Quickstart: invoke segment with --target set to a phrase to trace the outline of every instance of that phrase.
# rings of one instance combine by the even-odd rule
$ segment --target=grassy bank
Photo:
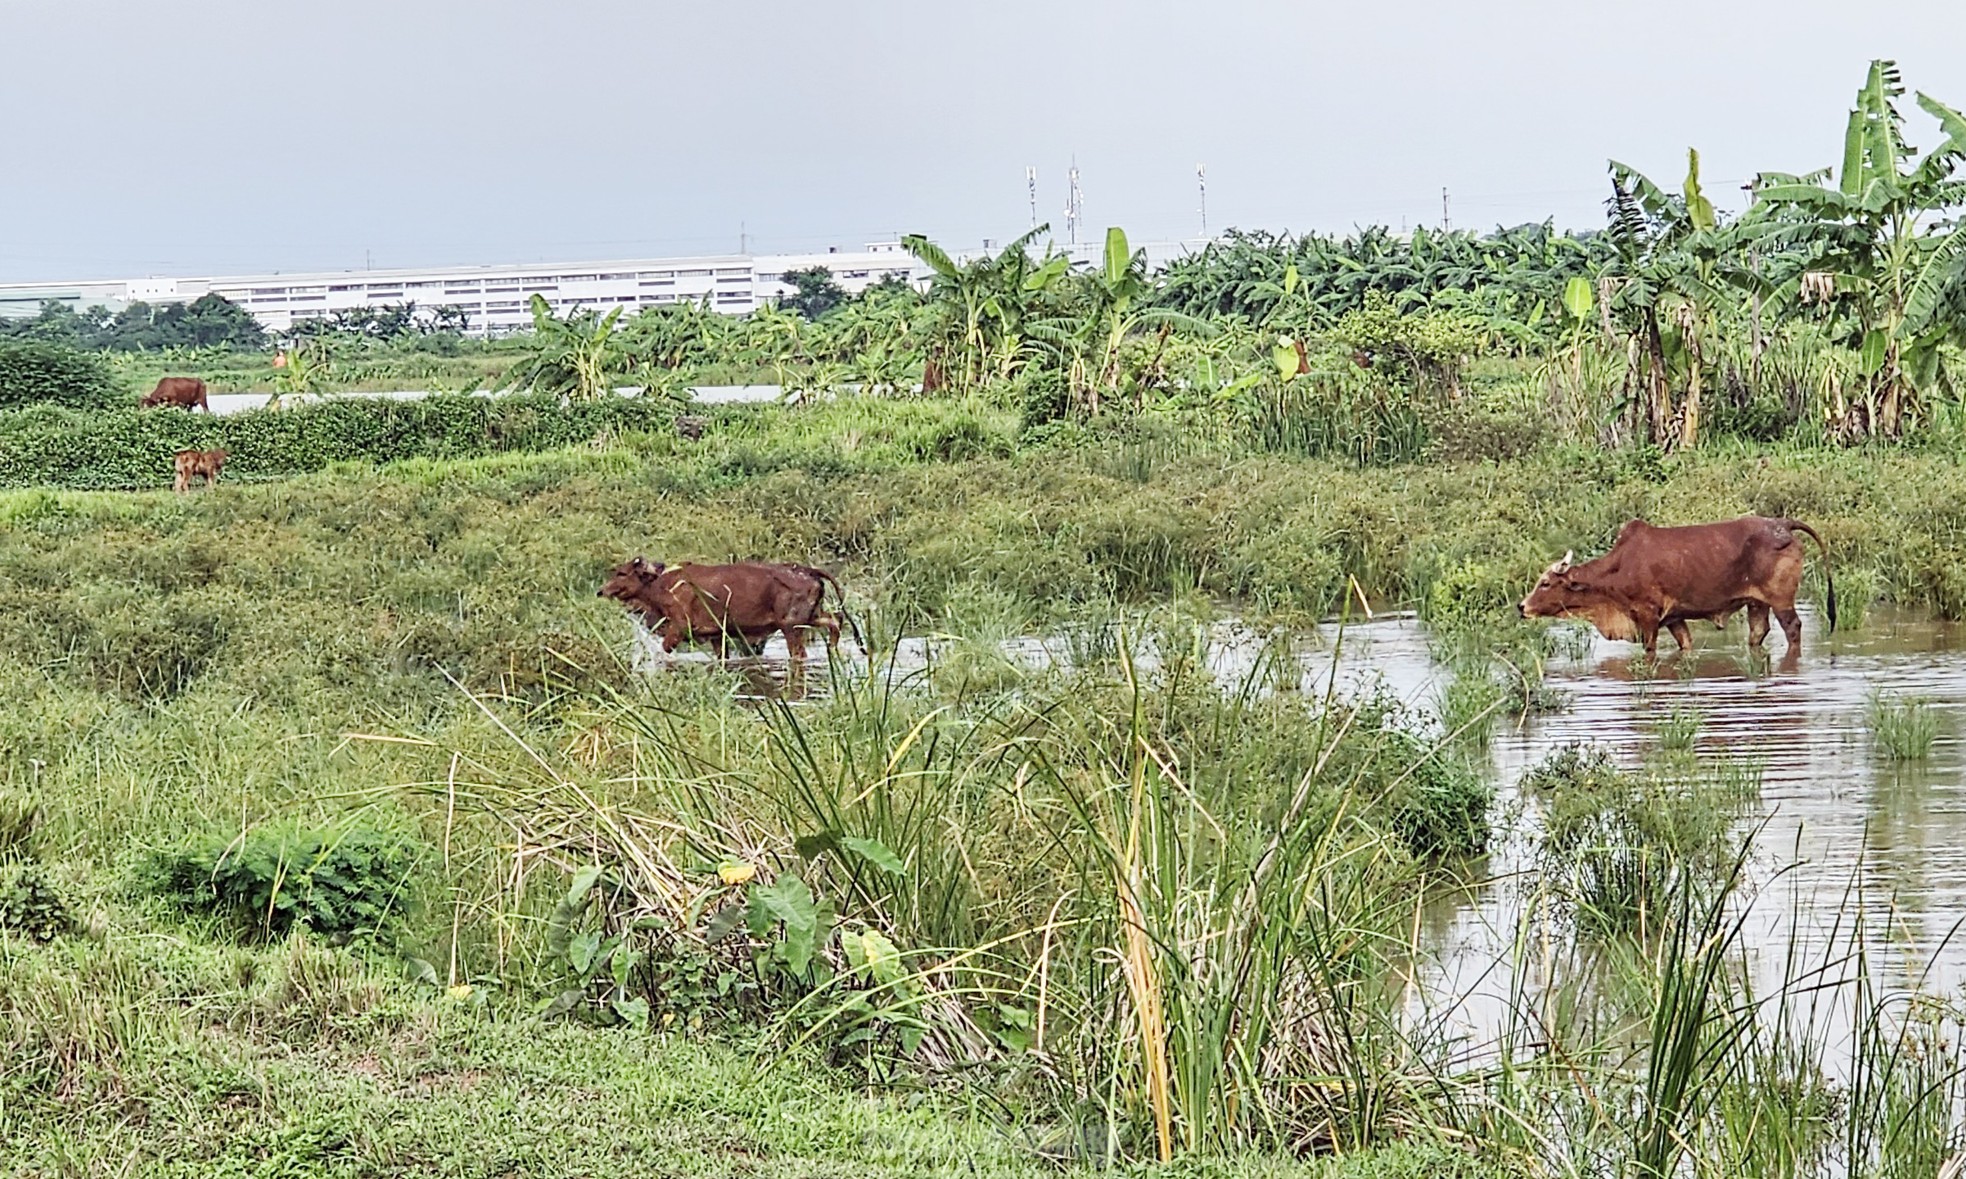
[[[81,1174],[132,1157],[154,1172],[405,1171],[495,1140],[511,1173],[575,1174],[624,1161],[668,1172],[1017,1173],[1047,1166],[1033,1142],[1125,1158],[1235,1159],[1236,1173],[1327,1173],[1275,1157],[1343,1153],[1335,1174],[1597,1173],[1604,1160],[1667,1159],[1683,1127],[1698,1167],[1714,1173],[1744,1145],[1701,1102],[1751,1101],[1750,1039],[1684,1101],[1634,1084],[1633,1023],[1689,1002],[1695,1032],[1745,1003],[1720,964],[1691,983],[1657,941],[1662,923],[1699,943],[1726,893],[1724,832],[1645,822],[1657,799],[1695,798],[1678,781],[1553,780],[1577,897],[1595,937],[1636,939],[1606,1031],[1472,1072],[1409,1006],[1417,911],[1430,891],[1481,875],[1491,796],[1461,739],[1437,749],[1435,721],[1379,700],[1309,700],[1211,680],[1197,663],[1196,626],[1227,605],[1286,629],[1343,604],[1352,578],[1377,603],[1414,604],[1446,630],[1537,653],[1509,607],[1555,552],[1601,548],[1629,515],[1680,521],[1754,511],[1802,517],[1825,532],[1846,585],[1955,613],[1966,608],[1966,478],[1950,459],[1915,453],[1699,453],[1663,464],[1581,452],[1376,469],[1236,450],[1206,431],[1154,428],[1019,441],[1014,419],[984,405],[844,402],[798,411],[730,411],[696,443],[654,432],[548,453],[358,465],[194,495],[27,489],[0,501],[0,935],[10,1060],[0,1130],[34,1174]],[[758,709],[724,672],[629,673],[630,622],[594,592],[607,566],[636,551],[661,558],[776,557],[837,569],[882,652],[899,632],[950,635],[926,672],[842,681],[820,702]],[[348,924],[292,941],[268,900],[318,889],[317,864],[375,846],[335,887],[377,902]],[[271,892],[199,897],[219,872],[158,873],[233,846],[272,865]],[[1019,670],[989,640],[1044,628],[1072,648],[1072,668]],[[1505,704],[1503,692],[1452,704],[1456,729]],[[1617,1103],[1650,1110],[1647,1145],[1625,1139]],[[1588,1108],[1575,1070],[1611,1096]],[[1793,1126],[1820,1153],[1826,1121]]]

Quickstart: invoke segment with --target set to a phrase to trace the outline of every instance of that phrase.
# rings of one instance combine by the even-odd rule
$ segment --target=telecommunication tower
[[[1027,188],[1029,201],[1031,229],[1035,229],[1038,224],[1037,201],[1037,169],[1033,166],[1027,166],[1026,171]]]
[[[1200,202],[1199,208],[1201,235],[1205,240],[1208,236],[1207,225],[1206,200],[1205,166],[1199,162],[1196,166],[1196,172]]]
[[[1079,172],[1074,159],[1068,173],[1068,198],[1065,210],[1065,216],[1068,244],[1076,247],[1078,229],[1082,214],[1082,196],[1079,180]]]

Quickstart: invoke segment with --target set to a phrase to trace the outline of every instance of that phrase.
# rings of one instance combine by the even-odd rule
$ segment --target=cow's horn
[[[1574,554],[1574,550],[1567,550],[1565,555],[1558,564],[1557,569],[1566,571],[1571,567]]]

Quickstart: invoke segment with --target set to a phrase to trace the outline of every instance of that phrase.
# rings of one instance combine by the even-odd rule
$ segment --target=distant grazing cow
[[[154,390],[141,399],[140,406],[146,408],[161,405],[180,406],[188,411],[194,408],[203,408],[207,413],[211,412],[207,397],[206,383],[202,379],[187,377],[167,377],[161,378]]]
[[[1606,638],[1642,641],[1648,654],[1656,654],[1658,629],[1667,628],[1683,651],[1692,645],[1686,621],[1704,618],[1721,627],[1736,610],[1748,610],[1750,646],[1759,648],[1768,631],[1770,611],[1783,628],[1791,653],[1800,650],[1801,624],[1794,605],[1803,570],[1803,551],[1795,533],[1814,538],[1827,562],[1827,547],[1815,531],[1800,521],[1749,516],[1716,523],[1661,528],[1636,519],[1625,524],[1608,554],[1573,567],[1570,553],[1549,568],[1518,609],[1527,618],[1566,617],[1588,619]],[[1832,632],[1837,618],[1834,585],[1826,567],[1826,611]]]
[[[616,567],[598,595],[618,599],[662,640],[665,652],[672,652],[685,641],[710,641],[721,659],[733,637],[745,648],[759,648],[774,633],[783,633],[791,660],[802,661],[805,654],[802,630],[812,628],[823,630],[829,648],[837,646],[840,622],[822,608],[827,585],[839,596],[839,586],[829,574],[809,566],[756,562],[716,565],[687,564],[671,566],[637,557]]]
[[[193,478],[202,478],[206,487],[214,486],[229,453],[223,449],[203,450],[187,449],[178,451],[174,455],[175,481],[174,490],[179,493],[187,492]]]

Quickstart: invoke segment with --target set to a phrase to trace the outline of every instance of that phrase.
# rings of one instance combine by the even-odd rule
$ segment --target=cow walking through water
[[[762,562],[715,565],[686,564],[670,566],[638,556],[616,567],[598,593],[620,601],[661,639],[665,652],[673,652],[685,641],[709,641],[721,659],[734,638],[742,649],[760,648],[775,632],[784,634],[789,657],[796,667],[805,657],[803,630],[821,629],[829,649],[838,646],[840,622],[822,607],[827,586],[841,597],[839,584],[826,572],[809,566]]]
[[[1605,638],[1641,641],[1648,655],[1656,654],[1658,630],[1668,629],[1682,651],[1692,647],[1687,621],[1703,618],[1721,627],[1739,609],[1749,612],[1749,646],[1759,649],[1768,631],[1771,613],[1783,629],[1791,654],[1800,651],[1801,622],[1794,605],[1803,570],[1803,548],[1796,534],[1813,538],[1825,558],[1826,612],[1832,633],[1837,619],[1835,588],[1827,566],[1828,547],[1811,527],[1794,519],[1749,516],[1713,523],[1662,528],[1634,518],[1623,527],[1609,553],[1574,566],[1571,553],[1551,566],[1517,607],[1526,618],[1568,617],[1589,620]]]
[[[165,377],[160,379],[156,387],[140,400],[140,407],[147,408],[162,405],[178,406],[188,411],[199,407],[210,413],[206,384],[201,378],[183,377]]]
[[[175,482],[174,490],[181,494],[187,492],[193,478],[202,478],[206,487],[214,486],[229,452],[223,449],[204,450],[187,449],[175,452],[174,459]]]

